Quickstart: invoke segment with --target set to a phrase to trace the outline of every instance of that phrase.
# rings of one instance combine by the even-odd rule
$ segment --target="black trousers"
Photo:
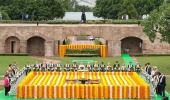
[[[161,96],[165,97],[165,86],[163,85],[161,85]]]
[[[7,86],[9,87],[5,87],[5,96],[7,96],[9,91],[10,91],[11,86]]]
[[[157,90],[157,94],[159,94],[161,96],[165,97],[165,86],[163,85],[158,85]]]

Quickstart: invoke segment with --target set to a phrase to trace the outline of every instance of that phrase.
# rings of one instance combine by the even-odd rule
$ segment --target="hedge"
[[[86,24],[139,24],[144,21],[142,20],[128,19],[130,20],[88,20]],[[43,21],[39,21],[38,20],[39,24],[81,24],[80,21],[76,20],[64,20],[58,19],[60,20],[53,20]],[[36,24],[37,22],[37,21],[33,21],[19,20],[1,20],[0,23],[4,23],[13,24],[13,23],[18,24],[16,23],[20,24],[18,23],[31,24]]]
[[[65,54],[65,56],[70,57],[100,57],[100,55],[98,54]]]
[[[66,55],[69,54],[91,54],[100,55],[100,49],[66,49]]]
[[[132,54],[135,56],[140,56],[138,57],[143,56],[170,56],[170,54]]]
[[[3,54],[0,54],[0,56],[30,56],[26,53],[24,54],[20,53],[14,54],[7,53]]]

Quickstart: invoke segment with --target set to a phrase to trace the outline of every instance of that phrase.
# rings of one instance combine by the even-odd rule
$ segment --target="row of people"
[[[85,65],[86,64],[81,63],[78,65],[75,61],[73,64],[69,64],[69,62],[68,62],[63,66],[60,64],[55,64],[51,62],[50,63],[46,63],[32,64],[33,65],[29,64],[25,65],[26,70],[26,74],[32,70],[35,71],[63,71],[61,70],[68,71],[86,71],[93,72],[91,71],[97,72],[102,71],[100,72],[111,71],[109,72],[116,71],[130,71],[128,72],[133,71],[139,72],[141,71],[141,67],[139,63],[135,64],[137,65],[135,66],[130,62],[128,66],[127,67],[124,63],[121,67],[118,61],[117,60],[113,66],[112,66],[109,62],[106,66],[103,61],[101,64],[96,63],[98,62],[92,63],[94,64],[89,63]]]
[[[156,94],[160,95],[161,96],[165,97],[165,93],[166,81],[166,76],[158,70],[158,68],[154,66],[150,66],[152,65],[150,63],[146,63],[145,66],[144,71],[143,69],[143,74],[146,78],[152,85],[152,86],[154,89]]]

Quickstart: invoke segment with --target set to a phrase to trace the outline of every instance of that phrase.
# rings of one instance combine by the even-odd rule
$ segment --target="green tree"
[[[169,28],[170,24],[170,3],[167,3],[163,4],[163,5],[158,8],[160,9],[155,9],[150,15],[150,17],[142,24],[144,27],[144,33],[145,31],[151,41],[154,42],[155,39],[157,35],[157,33],[160,33],[162,37],[161,36],[161,41],[165,41],[169,43],[170,43],[170,26]]]
[[[96,0],[96,5],[94,9],[94,15],[98,17],[103,17],[105,19],[117,19],[118,18],[118,14],[120,11],[121,4],[122,0]]]
[[[121,18],[121,16],[126,15],[128,15],[130,19],[136,19],[138,14],[136,9],[134,5],[134,0],[123,0],[122,3],[121,8],[119,14],[119,18]]]
[[[0,7],[6,8],[6,12],[9,16],[10,18],[15,20],[22,19],[26,19],[26,16],[28,16],[28,19],[31,20],[47,20],[51,19],[49,20],[56,18],[60,18],[64,16],[65,11],[63,7],[62,1],[58,0],[6,0],[8,1],[4,1],[7,3],[0,4]]]
[[[13,0],[0,0],[0,6],[7,6],[11,4]]]
[[[141,19],[144,14],[148,14],[152,11],[157,8],[162,4],[164,0],[97,0],[96,3],[96,5],[94,9],[94,15],[98,17],[102,17],[106,19],[106,18],[113,19],[121,18],[121,16],[125,15],[129,15],[129,18],[134,19]]]

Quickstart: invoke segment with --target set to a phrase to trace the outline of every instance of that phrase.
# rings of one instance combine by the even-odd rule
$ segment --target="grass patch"
[[[1,84],[0,86],[0,91],[4,88]]]
[[[35,63],[39,60],[37,60],[29,56],[0,56],[0,63],[1,61],[0,66],[0,75],[4,75],[8,68],[8,65],[13,63],[16,62],[18,68],[23,68],[25,64],[30,63]]]
[[[167,79],[166,83],[167,83],[166,89],[168,92],[169,94],[170,92],[170,77],[166,77],[166,81]]]
[[[170,56],[147,56],[149,57],[145,56],[146,57],[136,57],[139,62],[140,62],[143,67],[145,63],[150,62],[152,66],[157,66],[160,71],[166,75],[170,75],[170,61],[169,63],[170,59]]]

